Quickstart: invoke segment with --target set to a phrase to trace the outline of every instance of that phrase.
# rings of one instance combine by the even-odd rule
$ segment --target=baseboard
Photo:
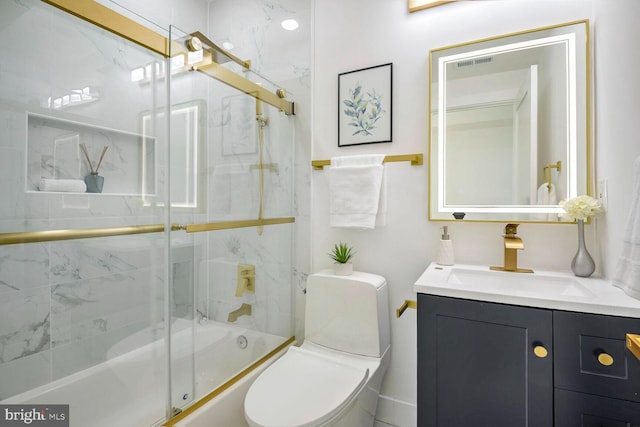
[[[382,425],[388,425],[398,427],[417,427],[417,405],[398,400],[380,394],[376,414],[376,422]]]

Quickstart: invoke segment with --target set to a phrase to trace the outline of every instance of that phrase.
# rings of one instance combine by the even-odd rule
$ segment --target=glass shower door
[[[166,215],[164,187],[157,178],[156,154],[164,149],[167,139],[154,118],[165,100],[165,86],[159,75],[144,71],[163,68],[163,57],[37,0],[3,1],[0,6],[0,193],[0,403],[4,405],[69,404],[71,426],[149,425],[166,416],[166,355],[163,338],[168,276],[163,233]],[[90,180],[100,176],[103,185],[97,189],[87,185]]]
[[[189,240],[193,257],[190,263],[170,262],[174,268],[171,294],[173,315],[183,323],[191,322],[190,335],[172,331],[171,396],[175,408],[185,408],[234,378],[273,350],[289,340],[293,334],[292,284],[293,206],[293,119],[278,109],[236,87],[243,82],[275,92],[278,88],[271,82],[212,49],[203,35],[195,42],[191,35],[175,27],[171,27],[170,129],[171,223],[187,225],[186,233],[171,234],[172,256],[176,246]],[[189,121],[182,112],[186,109],[197,111]],[[231,72],[241,83],[225,81]],[[183,357],[191,347],[191,358]]]

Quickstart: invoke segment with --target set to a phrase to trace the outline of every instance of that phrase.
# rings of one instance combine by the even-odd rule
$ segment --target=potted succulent
[[[355,253],[353,250],[353,248],[344,243],[340,242],[340,243],[334,245],[333,251],[328,254],[330,258],[334,260],[334,273],[337,275],[348,275],[352,274],[353,270],[353,266],[351,262],[349,262]]]

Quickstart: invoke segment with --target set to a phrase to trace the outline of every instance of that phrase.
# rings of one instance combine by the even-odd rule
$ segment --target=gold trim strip
[[[257,226],[261,226],[283,224],[296,222],[294,217],[285,217],[283,218],[274,218],[250,220],[243,220],[224,222],[219,222],[195,224],[186,225],[184,229],[188,233],[219,230],[240,228]]]
[[[430,8],[449,3],[457,1],[458,0],[408,0],[408,8],[409,12],[414,12],[425,9]]]
[[[199,409],[211,400],[221,394],[268,360],[284,349],[295,341],[295,337],[294,335],[273,350],[237,374],[228,381],[212,391],[177,415],[168,420],[163,426],[166,427],[171,427]]]
[[[259,85],[214,62],[195,66],[194,69],[204,73],[215,79],[223,82],[243,92],[267,103],[290,115],[295,114],[295,110],[294,103],[281,98],[277,94],[273,93]]]
[[[384,159],[384,163],[395,162],[400,162],[409,161],[412,166],[416,166],[423,165],[423,154],[419,153],[418,154],[396,155],[387,155]],[[311,164],[314,170],[322,170],[326,166],[330,166],[331,162],[330,160],[312,160]]]
[[[153,51],[167,57],[169,56],[169,47],[167,38],[144,26],[124,16],[109,8],[91,0],[41,0],[44,2],[106,30]]]

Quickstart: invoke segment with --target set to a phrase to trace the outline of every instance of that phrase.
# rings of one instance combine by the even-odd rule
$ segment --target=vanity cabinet
[[[640,426],[640,361],[627,350],[625,341],[626,333],[638,333],[640,329],[640,319],[613,316],[557,311],[553,311],[554,332],[554,356],[555,418],[556,426],[596,426],[601,427]]]
[[[443,297],[418,294],[418,425],[422,427],[535,426],[552,426],[553,420],[552,311],[546,310]]]
[[[640,319],[603,315],[578,313],[544,308],[536,308],[423,294],[418,294],[418,426],[459,427],[495,426],[514,427],[521,426],[594,427],[640,426],[640,361],[624,348],[626,333],[640,333]]]

